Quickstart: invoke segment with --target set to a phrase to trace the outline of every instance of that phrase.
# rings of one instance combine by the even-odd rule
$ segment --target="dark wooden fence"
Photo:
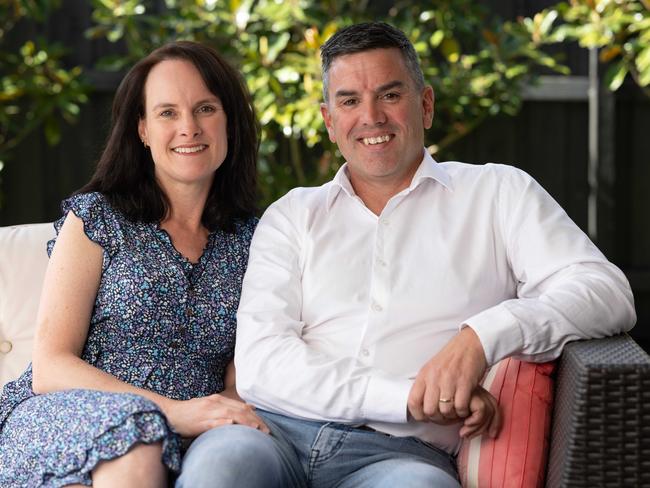
[[[59,201],[87,181],[102,147],[109,121],[112,95],[120,76],[102,77],[91,70],[96,59],[120,48],[105,42],[87,42],[82,34],[90,24],[91,3],[81,0],[66,0],[45,27],[46,32],[35,32],[33,26],[25,25],[15,43],[40,33],[73,47],[69,64],[86,66],[95,89],[88,104],[83,107],[79,121],[74,127],[65,127],[61,144],[52,148],[46,144],[42,134],[36,133],[21,145],[0,175],[5,200],[0,212],[0,225],[48,221],[59,217]],[[639,321],[632,335],[650,351],[650,226],[648,220],[650,205],[650,102],[632,83],[624,85],[615,95],[603,99],[608,102],[602,133],[606,155],[600,174],[601,191],[598,202],[598,225],[597,244],[610,259],[624,270],[634,290]],[[513,164],[529,172],[554,196],[580,227],[587,229],[588,106],[586,97],[566,98],[559,92],[557,97],[529,97],[516,117],[499,117],[490,121],[451,148],[455,158],[475,163],[498,162]],[[549,1],[491,0],[485,3],[506,19],[531,14],[554,3]],[[574,46],[563,48],[574,75],[587,75],[587,52]]]

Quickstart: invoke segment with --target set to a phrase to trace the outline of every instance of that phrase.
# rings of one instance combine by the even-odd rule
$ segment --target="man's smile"
[[[387,134],[385,135],[373,137],[367,137],[361,138],[362,143],[367,146],[370,145],[376,145],[385,143],[390,141],[394,136],[395,135],[391,135]]]

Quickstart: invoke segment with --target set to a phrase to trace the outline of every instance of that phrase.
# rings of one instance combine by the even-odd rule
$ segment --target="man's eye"
[[[391,92],[383,95],[383,98],[387,100],[396,100],[399,98],[399,94],[397,93]]]
[[[356,104],[357,102],[357,100],[355,99],[347,99],[342,102],[342,105],[347,106],[352,106]]]
[[[171,110],[165,110],[158,114],[162,117],[170,117],[173,115],[173,111]]]

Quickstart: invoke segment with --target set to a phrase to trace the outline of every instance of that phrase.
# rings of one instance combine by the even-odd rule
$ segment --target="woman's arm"
[[[226,369],[224,381],[224,389],[221,393],[222,395],[235,400],[242,401],[238,394],[236,390],[235,377],[235,369],[234,360],[228,364]]]
[[[39,307],[33,353],[33,389],[37,394],[73,388],[86,388],[106,391],[138,393],[152,400],[164,409],[165,398],[156,394],[125,383],[82,360],[81,356],[87,337],[89,325],[102,273],[102,248],[85,235],[81,218],[69,212],[60,231],[47,268]]]
[[[245,403],[216,395],[184,401],[173,400],[148,390],[133,386],[85,362],[81,357],[88,333],[89,325],[101,277],[103,253],[101,246],[89,239],[84,232],[82,219],[69,212],[60,231],[46,271],[37,320],[37,328],[33,352],[33,390],[38,394],[73,388],[91,389],[112,392],[138,394],[155,402],[168,418],[170,423],[183,436],[193,436],[213,427],[229,423],[237,423],[259,427],[263,424]]]

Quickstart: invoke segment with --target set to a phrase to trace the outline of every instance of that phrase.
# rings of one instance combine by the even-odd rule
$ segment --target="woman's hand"
[[[193,438],[210,429],[224,425],[237,424],[245,425],[262,431],[268,434],[270,430],[256,414],[252,406],[243,402],[231,399],[219,394],[214,394],[209,396],[195,398],[183,401],[177,400],[168,400],[164,412],[175,431],[183,437]]]
[[[471,438],[487,432],[490,438],[496,438],[501,428],[502,420],[500,409],[495,398],[486,390],[479,385],[474,391],[471,398],[469,407],[470,415],[464,419],[462,428],[459,433],[462,438]]]

